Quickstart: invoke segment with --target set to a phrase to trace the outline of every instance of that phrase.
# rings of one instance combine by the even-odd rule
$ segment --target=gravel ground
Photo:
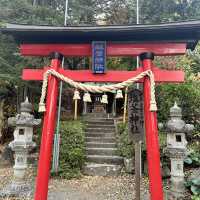
[[[135,185],[133,176],[123,175],[125,176],[111,177],[84,177],[79,180],[63,181],[62,182],[58,180],[51,180],[49,197],[50,196],[49,200],[54,200],[52,199],[61,200],[133,200],[134,198],[134,187]],[[148,187],[147,186],[147,180],[143,179],[142,185],[143,191],[147,192],[146,191]]]
[[[79,179],[66,180],[60,179],[51,179],[49,185],[49,195],[48,200],[135,200],[134,192],[135,184],[133,175],[122,175],[117,177],[97,177],[84,176]],[[13,169],[11,168],[0,168],[0,190],[10,183],[12,179]],[[147,195],[148,193],[148,179],[143,177],[141,186],[143,195],[141,199],[144,200],[148,199]],[[28,180],[34,181],[35,174],[35,170],[29,169],[27,174]],[[23,198],[4,198],[4,200],[23,200]],[[190,195],[186,193],[185,197],[186,200],[190,200]],[[192,172],[188,171],[186,174],[190,174]],[[33,200],[33,198],[29,198],[28,200]],[[168,180],[165,185],[167,184]]]
[[[65,180],[55,179],[50,179],[49,190],[49,196],[48,200],[134,200],[134,176],[128,175],[122,175],[117,177],[94,177],[84,176],[80,179]],[[9,183],[12,179],[12,168],[4,168],[0,170],[0,190]],[[142,179],[142,191],[147,192],[147,179]],[[33,180],[34,174],[33,170],[29,169],[28,175],[29,179]],[[22,200],[22,198],[7,198],[6,200]],[[29,199],[30,200],[33,198]]]

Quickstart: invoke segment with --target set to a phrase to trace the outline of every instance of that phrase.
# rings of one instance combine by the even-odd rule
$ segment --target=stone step
[[[115,137],[103,137],[105,138],[97,137],[86,137],[86,142],[91,142],[106,143],[112,143],[116,142],[116,141]]]
[[[92,124],[97,125],[113,125],[114,123],[114,121],[112,120],[104,120],[100,121],[102,120],[99,121],[95,119],[91,120],[89,120],[87,121],[86,119],[85,124],[94,125]]]
[[[95,113],[88,113],[83,117],[88,118],[94,117],[97,118],[107,118],[109,115],[106,113],[97,113],[93,112]]]
[[[113,126],[98,126],[94,127],[96,126],[91,127],[87,126],[86,130],[90,131],[94,131],[92,130],[97,131],[102,131],[100,130],[104,131],[102,130],[108,130],[115,131],[115,127]]]
[[[87,126],[87,128],[104,128],[109,129],[110,128],[115,129],[115,128],[114,124],[91,124],[90,123],[86,124]]]
[[[116,147],[116,143],[105,143],[91,142],[86,142],[86,147],[90,148],[94,148],[92,147],[97,148],[115,148]]]
[[[83,174],[90,176],[116,176],[120,174],[122,168],[123,167],[119,165],[105,164],[89,163],[85,163],[87,164],[83,167]]]
[[[87,155],[109,155],[113,156],[117,155],[117,148],[88,148],[87,146],[86,151]]]
[[[97,118],[93,117],[91,118],[87,118],[86,117],[85,122],[110,122],[114,123],[114,122],[113,118]]]
[[[113,128],[86,128],[86,132],[91,132],[89,133],[98,132],[106,133],[111,132],[115,132],[115,129]]]
[[[108,137],[115,137],[115,133],[100,133],[96,132],[96,133],[87,132],[84,134],[88,137],[99,137],[103,138]]]
[[[123,160],[123,158],[119,156],[110,156],[106,155],[108,156],[102,155],[87,155],[87,162],[89,162],[101,164],[122,164]]]

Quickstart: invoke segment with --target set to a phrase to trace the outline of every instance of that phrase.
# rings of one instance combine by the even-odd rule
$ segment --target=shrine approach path
[[[134,200],[135,198],[134,190],[135,184],[133,175],[122,175],[117,177],[97,177],[84,176],[82,179],[64,180],[57,179],[59,180],[51,179],[49,187],[49,196],[48,200]],[[146,197],[148,185],[147,184],[148,181],[145,179],[143,179],[142,184],[142,191],[145,191],[143,200],[149,199]]]

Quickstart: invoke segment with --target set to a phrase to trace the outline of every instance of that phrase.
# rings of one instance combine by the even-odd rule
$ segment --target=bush
[[[187,188],[189,188],[192,194],[194,195],[193,198],[194,199],[196,200],[197,199],[200,197],[200,178],[195,178],[191,180],[186,182],[186,184],[185,184]]]
[[[186,165],[194,167],[199,167],[200,165],[200,152],[199,148],[195,149],[190,149],[190,150],[187,156],[184,161]]]
[[[127,128],[127,123],[125,123],[121,122],[117,124],[117,130],[119,135],[123,134],[125,132],[123,131],[128,131]]]
[[[84,124],[79,121],[66,121],[61,123],[61,139],[60,152],[59,167],[59,171],[57,175],[62,178],[66,178],[68,179],[73,178],[77,178],[81,176],[81,169],[84,164],[85,160],[85,136],[84,131],[85,129]]]
[[[188,123],[192,123],[198,127],[198,121],[200,117],[200,88],[199,84],[192,82],[187,82],[183,84],[167,84],[159,85],[156,90],[157,93],[156,98],[157,96],[158,110],[159,110],[158,114],[158,118],[160,122],[166,122],[166,121],[169,117],[170,106],[171,108],[176,100],[178,104],[182,109],[183,119]]]
[[[117,130],[118,130],[119,142],[118,147],[119,155],[126,158],[132,158],[134,155],[134,141],[131,140],[129,135],[128,132],[128,128],[127,123],[118,123]],[[159,138],[160,150],[161,158],[163,165],[167,165],[169,163],[169,159],[166,156],[164,152],[165,146],[166,148],[166,143],[167,137],[166,133],[160,132],[159,133]],[[146,146],[145,142],[143,143],[142,144],[142,159],[145,160],[146,160]],[[145,141],[145,137],[144,135],[144,139]]]
[[[193,195],[192,198],[192,200],[200,200],[200,195]]]
[[[119,138],[119,142],[118,147],[119,155],[126,158],[132,158],[134,154],[134,145],[132,141],[131,141],[129,137],[127,123],[126,124],[122,123],[118,123],[117,129],[118,131]]]

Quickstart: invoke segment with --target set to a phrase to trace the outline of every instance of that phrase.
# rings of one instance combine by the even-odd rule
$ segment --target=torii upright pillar
[[[45,200],[47,199],[48,191],[48,184],[50,172],[51,159],[52,151],[52,146],[54,134],[56,119],[57,104],[58,88],[58,84],[59,80],[55,77],[54,76],[50,76],[48,83],[47,99],[46,110],[44,117],[44,121],[43,126],[41,143],[40,147],[40,154],[38,166],[36,185],[35,198],[37,200]],[[61,64],[62,56],[62,55],[56,52],[52,54],[51,68],[55,70],[59,70]]]
[[[154,200],[163,200],[163,194],[162,183],[160,165],[160,154],[159,149],[158,132],[157,117],[157,113],[155,112],[151,112],[150,109],[150,98],[151,100],[150,87],[151,87],[149,77],[146,76],[144,79],[144,84],[143,82],[144,90],[144,110],[146,137],[147,154],[148,168],[150,191],[151,199]],[[142,62],[142,66],[144,71],[148,70],[152,70],[152,61],[154,58],[154,54],[149,52],[148,53],[144,53],[140,55],[140,58]]]

